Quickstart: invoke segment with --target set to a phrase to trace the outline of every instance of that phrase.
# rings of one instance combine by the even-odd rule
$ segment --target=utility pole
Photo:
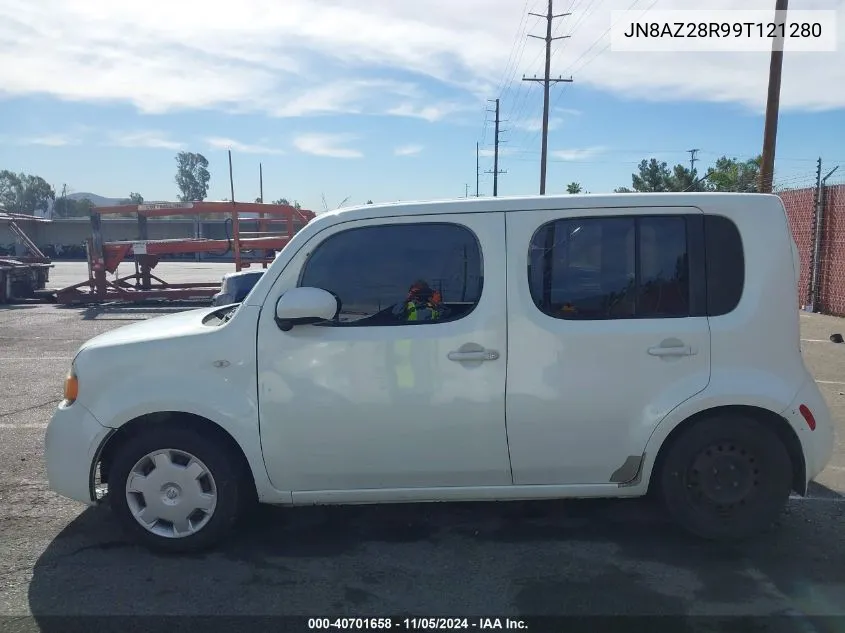
[[[494,153],[494,167],[492,171],[488,171],[485,173],[492,173],[494,177],[493,195],[495,198],[498,194],[498,175],[501,173],[508,173],[505,171],[500,171],[498,167],[498,162],[500,138],[500,122],[500,101],[498,98],[494,100],[495,102],[495,130]]]
[[[469,196],[469,185],[467,182],[465,185],[465,198],[468,198]]]
[[[774,39],[770,62],[768,92],[765,121],[761,166],[759,177],[758,191],[762,193],[771,193],[773,185],[773,175],[779,110],[784,40],[782,34],[776,34]],[[777,33],[785,29],[785,23],[788,0],[776,0],[776,8],[775,23],[781,26]]]
[[[479,161],[479,155],[480,157],[479,148],[479,144],[477,141],[476,146],[476,197],[480,197],[480,193],[479,184],[480,180]]]
[[[260,192],[260,202],[262,203],[264,202],[263,191],[263,166],[260,162],[259,166]]]
[[[569,38],[569,36],[552,37],[552,24],[554,19],[571,15],[571,13],[566,13],[555,15],[553,11],[553,0],[548,0],[548,7],[546,15],[532,13],[528,14],[545,18],[547,22],[546,27],[546,37],[528,34],[530,38],[544,39],[546,44],[545,55],[545,73],[543,78],[534,77],[530,78],[523,76],[523,81],[530,81],[542,83],[544,87],[544,102],[542,136],[541,163],[540,188],[540,194],[545,196],[548,146],[549,99],[550,85],[562,82],[571,83],[573,78],[563,79],[560,75],[557,79],[550,78],[551,54],[551,45],[553,40]]]
[[[62,189],[62,193],[60,198],[62,201],[62,212],[66,217],[67,213],[67,185],[63,183]],[[53,219],[53,215],[55,215],[55,206],[51,215],[50,219]],[[146,217],[139,215],[139,222],[141,217]]]
[[[701,150],[697,149],[686,150],[691,154],[690,163],[690,170],[691,176],[695,170],[694,165],[699,159],[694,156]]]
[[[235,201],[234,194],[233,174],[232,159],[231,150],[228,150],[229,174],[231,193],[231,201],[234,206]]]

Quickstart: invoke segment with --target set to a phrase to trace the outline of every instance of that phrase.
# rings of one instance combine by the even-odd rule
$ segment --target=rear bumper
[[[809,483],[823,471],[831,459],[835,442],[834,428],[829,408],[818,386],[812,378],[809,377],[792,402],[782,413],[783,417],[787,419],[795,431],[801,443],[805,461],[806,477],[805,483]],[[811,428],[798,409],[803,403],[811,412],[816,424],[815,429]]]
[[[63,403],[57,408],[47,428],[45,442],[45,457],[49,488],[62,496],[90,505],[96,504],[93,492],[93,468],[95,460],[105,440],[114,430],[103,426],[84,406],[77,402],[71,405]]]

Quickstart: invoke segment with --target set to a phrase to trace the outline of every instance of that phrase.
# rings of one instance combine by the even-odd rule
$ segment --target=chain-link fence
[[[845,316],[845,174],[828,169],[776,179],[773,189],[783,200],[799,253],[801,266],[798,288],[799,303],[803,309],[838,316]]]

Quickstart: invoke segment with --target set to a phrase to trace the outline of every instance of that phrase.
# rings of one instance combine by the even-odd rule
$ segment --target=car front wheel
[[[200,550],[213,546],[229,533],[238,517],[242,503],[240,477],[227,450],[212,439],[189,429],[156,427],[133,436],[117,451],[109,475],[109,497],[111,506],[120,522],[136,541],[154,550],[176,553]]]

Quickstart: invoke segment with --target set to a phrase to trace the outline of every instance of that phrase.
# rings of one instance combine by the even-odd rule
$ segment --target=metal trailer
[[[23,214],[12,213],[0,208],[0,221],[8,224],[17,241],[23,245],[28,254],[21,256],[0,256],[0,304],[6,304],[24,300],[43,297],[49,277],[49,270],[53,266],[50,259],[44,255],[19,226],[17,222],[44,222],[48,220]]]
[[[194,283],[169,283],[152,273],[162,256],[176,254],[232,252],[236,272],[255,264],[266,268],[275,256],[302,227],[316,216],[313,212],[288,205],[234,202],[189,202],[185,203],[162,203],[93,208],[91,214],[92,235],[86,242],[89,279],[56,291],[56,302],[64,304],[82,304],[112,301],[181,300],[209,299],[220,290],[220,282]],[[148,239],[147,218],[180,215],[216,215],[231,218],[231,235],[226,239],[185,238],[154,240]],[[108,214],[125,214],[138,213],[138,240],[105,242],[102,233],[102,216]],[[134,259],[135,273],[110,280],[106,275],[115,273],[119,264],[130,257]],[[241,231],[241,221],[257,222],[260,230],[256,232]],[[279,224],[283,225],[283,232],[271,229]],[[256,252],[262,255],[251,258],[244,256]],[[244,218],[243,214],[254,214],[254,218]]]

